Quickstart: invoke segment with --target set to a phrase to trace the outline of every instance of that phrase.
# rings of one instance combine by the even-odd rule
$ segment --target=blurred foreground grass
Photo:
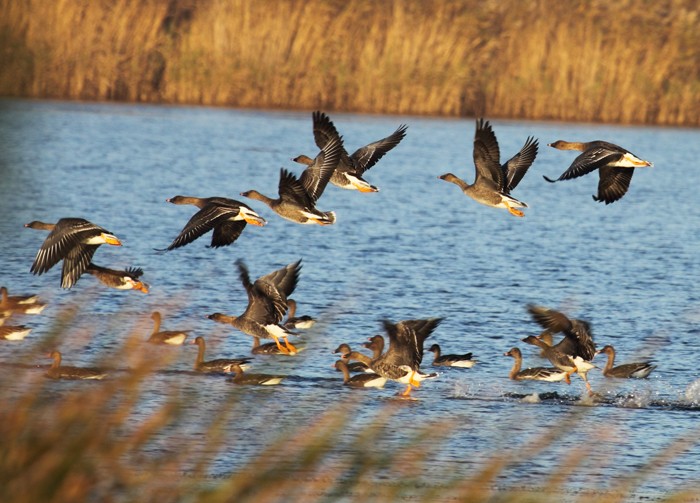
[[[215,473],[212,463],[223,452],[232,457],[237,439],[231,438],[231,424],[244,424],[246,416],[268,405],[269,397],[251,395],[234,385],[215,405],[213,413],[188,417],[194,410],[183,405],[192,398],[173,378],[160,404],[144,406],[144,391],[155,372],[167,365],[169,357],[154,358],[154,352],[143,350],[143,337],[134,333],[117,354],[98,362],[105,366],[118,365],[107,380],[94,382],[57,382],[43,377],[43,370],[18,366],[0,368],[0,501],[17,503],[98,501],[219,502],[400,501],[531,502],[578,501],[623,502],[658,469],[673,460],[697,440],[697,429],[693,438],[679,437],[630,475],[620,479],[603,492],[571,494],[565,483],[591,449],[598,449],[610,432],[590,432],[590,443],[568,445],[565,427],[553,427],[537,438],[494,455],[467,478],[441,472],[441,479],[426,484],[424,474],[430,472],[430,460],[457,426],[447,418],[429,427],[415,427],[410,414],[421,413],[414,403],[396,399],[388,402],[362,424],[355,424],[357,402],[338,403],[314,421],[297,427],[294,431],[283,431],[270,424],[270,440],[243,466],[231,466],[230,471]],[[547,476],[533,476],[531,488],[521,489],[503,488],[505,471],[520,464],[527,471],[527,461],[552,448],[562,462]],[[39,361],[47,348],[54,347],[70,329],[75,312],[66,311],[49,334],[26,349],[26,361]],[[664,499],[670,502],[697,501],[697,493],[679,492]],[[587,407],[574,407],[566,423],[576,424],[576,417],[587,413]],[[384,441],[398,428],[403,429],[402,441]]]

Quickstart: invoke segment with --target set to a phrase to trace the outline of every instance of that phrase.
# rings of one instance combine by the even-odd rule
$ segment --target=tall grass
[[[230,395],[222,396],[215,408],[202,412],[194,397],[176,384],[192,376],[173,374],[158,406],[147,395],[150,381],[169,362],[143,350],[142,329],[127,340],[120,352],[102,363],[119,362],[120,371],[112,371],[111,377],[101,382],[60,382],[44,379],[42,369],[2,367],[0,378],[0,500],[15,503],[97,501],[188,501],[192,502],[345,501],[449,501],[486,502],[559,501],[566,492],[566,479],[578,468],[586,453],[608,440],[592,432],[591,441],[572,446],[565,428],[549,428],[541,436],[525,442],[514,442],[509,450],[496,453],[465,479],[446,473],[429,485],[423,475],[431,471],[430,462],[456,426],[448,421],[423,427],[412,426],[410,419],[416,405],[399,400],[388,403],[358,425],[354,402],[338,404],[321,417],[292,431],[280,429],[244,464],[233,465],[228,472],[212,478],[212,461],[225,450],[229,459],[236,455],[236,435],[247,435],[246,421],[267,399],[232,386]],[[697,430],[674,440],[670,445],[604,493],[581,494],[580,501],[621,502],[653,472],[679,456],[695,442]],[[545,451],[556,452],[562,462],[548,474],[535,476],[527,490],[496,489],[508,468],[536,458]],[[36,360],[43,351],[72,333],[72,311],[59,318],[54,329],[24,355],[28,361]],[[679,492],[668,496],[668,501],[691,501],[695,494]],[[580,407],[561,423],[574,425],[587,408]],[[404,440],[385,441],[400,426]],[[229,425],[241,425],[241,433]]]
[[[433,114],[614,122],[700,125],[700,8],[695,0],[585,0],[493,1],[471,0],[290,0],[268,1],[244,0],[117,0],[32,2],[28,0],[0,0],[0,91],[1,95],[101,100],[154,101],[247,107],[317,108],[375,113]]]

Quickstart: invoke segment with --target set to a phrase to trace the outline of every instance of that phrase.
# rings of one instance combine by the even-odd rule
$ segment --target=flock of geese
[[[277,199],[253,190],[242,192],[242,196],[262,202],[282,218],[301,224],[332,225],[336,219],[335,212],[319,210],[316,205],[329,182],[341,188],[363,192],[378,192],[378,188],[364,179],[367,171],[406,137],[407,125],[401,125],[389,136],[360,148],[350,155],[333,123],[326,114],[317,111],[312,114],[314,139],[319,151],[314,158],[301,154],[292,160],[306,166],[300,176],[281,168]],[[588,322],[567,317],[563,312],[529,304],[526,309],[543,330],[539,336],[527,336],[522,342],[536,346],[552,366],[522,369],[522,352],[515,346],[504,355],[515,359],[509,377],[514,380],[567,381],[576,373],[591,391],[586,374],[595,367],[591,362],[596,354],[606,354],[608,359],[602,373],[607,377],[644,378],[655,368],[651,363],[643,362],[614,366],[615,350],[610,344],[597,351]],[[240,260],[236,262],[241,284],[249,296],[247,308],[237,317],[216,312],[208,317],[214,321],[227,324],[253,338],[252,354],[294,355],[300,352],[289,339],[315,323],[310,316],[296,317],[296,305],[291,296],[298,282],[302,264],[300,260],[252,280],[247,266]],[[425,341],[440,324],[441,318],[381,322],[389,344],[385,351],[385,336],[375,335],[362,345],[372,354],[352,350],[349,344],[342,344],[334,351],[341,356],[334,366],[343,373],[345,385],[353,387],[383,387],[388,379],[408,385],[402,395],[406,396],[423,381],[438,375],[421,371]],[[92,275],[107,287],[148,293],[149,286],[141,280],[144,271],[134,268],[115,270],[94,264],[91,259],[102,244],[121,246],[121,240],[109,231],[83,218],[62,218],[55,223],[32,221],[24,227],[50,232],[37,253],[29,272],[41,275],[62,261],[61,288],[72,288],[84,273]],[[539,143],[530,136],[518,153],[503,164],[495,134],[489,122],[479,118],[476,122],[473,151],[475,175],[472,185],[451,173],[441,174],[440,179],[456,184],[464,194],[484,205],[508,210],[514,216],[522,217],[527,204],[510,195],[536,159]],[[592,199],[609,204],[623,197],[628,190],[635,168],[653,165],[623,148],[605,141],[573,142],[560,140],[548,145],[559,150],[575,150],[581,152],[566,171],[556,179],[544,177],[550,183],[580,177],[597,170],[599,174],[598,192]],[[252,208],[239,201],[222,197],[203,198],[179,195],[166,200],[173,204],[195,206],[198,210],[164,251],[170,251],[189,244],[211,231],[211,248],[229,246],[240,237],[247,224],[265,226],[266,220]],[[202,336],[191,342],[199,347],[193,370],[201,372],[233,373],[235,383],[278,384],[284,376],[244,373],[252,358],[204,360],[206,344]],[[40,313],[45,306],[36,296],[10,296],[3,286],[0,307],[0,339],[21,340],[32,330],[24,325],[4,325],[11,316]],[[52,351],[53,362],[46,375],[51,378],[99,379],[107,375],[104,370],[62,365],[60,351]],[[182,345],[188,337],[187,331],[161,331],[161,313],[153,312],[154,329],[147,342],[157,344]],[[437,343],[427,350],[434,353],[433,365],[469,368],[476,363],[471,354],[443,355]],[[562,334],[561,340],[554,345],[553,337]]]

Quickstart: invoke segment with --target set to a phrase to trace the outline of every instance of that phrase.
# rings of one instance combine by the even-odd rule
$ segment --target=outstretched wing
[[[524,176],[536,158],[538,151],[538,141],[532,137],[528,137],[524,145],[518,153],[509,160],[502,166],[505,177],[505,192],[508,193],[516,187]]]
[[[341,150],[343,147],[342,140],[338,135],[330,138],[326,144],[310,166],[305,169],[300,178],[300,181],[304,188],[309,198],[314,204],[324,191],[338,164],[340,157]]]
[[[625,168],[619,167],[605,166],[599,169],[599,177],[598,192],[597,196],[593,196],[593,200],[604,202],[608,204],[616,201],[625,195],[629,187],[634,172],[634,168]]]
[[[505,179],[503,171],[500,164],[500,153],[497,140],[489,122],[482,119],[478,119],[474,140],[474,149],[473,154],[476,171],[475,183],[482,177],[493,182],[501,191],[505,185]]]
[[[372,167],[389,151],[398,145],[406,135],[407,125],[400,125],[393,134],[387,137],[369,144],[356,150],[351,156],[354,162],[357,174],[361,175]]]

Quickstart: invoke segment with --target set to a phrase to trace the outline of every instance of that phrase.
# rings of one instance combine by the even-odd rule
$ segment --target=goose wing
[[[357,174],[361,175],[372,167],[389,151],[398,145],[406,135],[407,125],[400,125],[391,135],[387,137],[369,144],[356,150],[351,156],[355,166]]]
[[[304,185],[298,180],[294,174],[282,168],[280,174],[280,179],[278,188],[278,192],[281,199],[302,207],[310,209],[315,206],[315,201],[309,195]]]
[[[60,261],[65,258],[72,249],[80,246],[83,241],[107,231],[84,219],[80,218],[63,218],[58,221],[41,246],[37,254],[30,270],[33,274],[41,274],[47,271]],[[88,267],[86,262],[84,267]]]
[[[385,362],[398,366],[408,365],[412,370],[417,370],[422,362],[424,341],[440,323],[441,319],[433,318],[435,319],[413,320],[407,320],[394,324],[387,320],[383,320],[383,325],[390,341],[389,348],[385,354]]]
[[[597,196],[593,196],[593,200],[604,202],[608,204],[616,201],[625,195],[629,187],[634,172],[634,168],[625,168],[608,166],[604,166],[599,169],[599,177],[598,192]]]
[[[324,191],[338,164],[343,146],[342,139],[336,135],[329,139],[321,151],[316,157],[311,165],[304,170],[300,177],[300,181],[306,192],[309,198],[314,204]]]
[[[571,165],[556,181],[576,178],[587,174],[606,165],[616,162],[622,159],[626,151],[620,147],[614,146],[606,142],[598,141],[590,143],[590,147],[573,160]]]
[[[224,222],[239,215],[241,208],[228,205],[223,205],[215,203],[209,203],[192,216],[178,236],[173,241],[167,250],[171,250],[189,244],[211,230],[215,229],[215,234],[212,239],[211,247],[217,247],[227,245],[232,243],[238,238],[245,227],[246,223],[244,220],[233,222],[224,228],[220,228]]]
[[[492,182],[502,191],[505,186],[505,176],[500,164],[500,153],[498,143],[495,135],[489,122],[482,119],[478,119],[474,140],[474,149],[473,154],[476,171],[475,183],[483,178]]]
[[[528,137],[524,145],[519,152],[505,163],[502,167],[505,177],[505,187],[507,193],[513,190],[519,183],[536,158],[538,151],[538,141],[532,137]]]

